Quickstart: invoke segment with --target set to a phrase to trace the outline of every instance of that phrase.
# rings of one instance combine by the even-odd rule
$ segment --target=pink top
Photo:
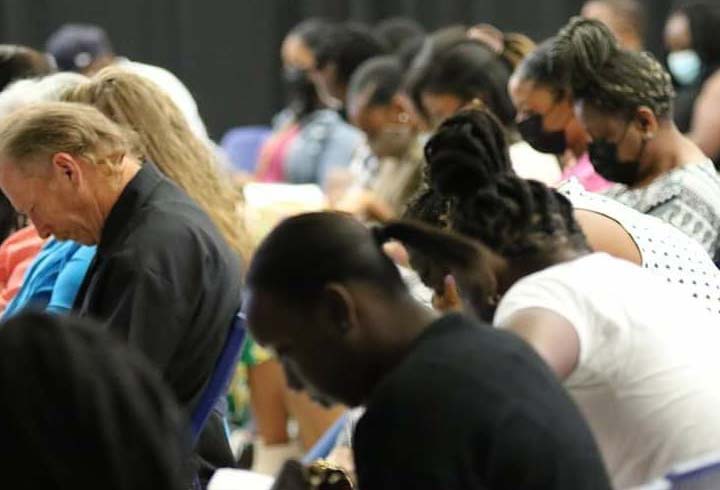
[[[574,176],[583,186],[587,191],[594,192],[602,192],[610,187],[614,184],[606,180],[596,173],[587,153],[578,158],[577,163],[573,166],[564,170],[562,176],[563,181],[567,180]]]
[[[44,244],[44,240],[39,236],[34,226],[30,225],[10,235],[0,246],[0,300],[0,312],[4,310],[7,305],[18,292],[24,279],[25,273]]]
[[[261,162],[266,162],[266,164],[257,176],[258,181],[268,183],[284,181],[284,174],[285,160],[290,146],[300,131],[300,126],[297,124],[293,124],[268,140],[261,150],[260,157]]]

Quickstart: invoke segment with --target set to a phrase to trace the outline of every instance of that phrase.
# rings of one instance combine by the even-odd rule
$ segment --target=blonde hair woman
[[[212,149],[206,143],[195,136],[178,107],[160,88],[151,81],[117,67],[108,67],[84,83],[67,92],[64,96],[65,100],[93,105],[115,122],[132,131],[136,136],[137,151],[139,155],[152,161],[160,171],[182,188],[210,217],[228,243],[243,259],[248,260],[251,252],[251,244],[237,205],[240,198],[228,179],[224,179],[219,169],[217,159]]]

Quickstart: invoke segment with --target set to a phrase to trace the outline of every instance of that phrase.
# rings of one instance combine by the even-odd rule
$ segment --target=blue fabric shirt
[[[26,308],[43,309],[56,313],[67,313],[71,309],[78,291],[90,264],[95,255],[95,247],[84,246],[72,241],[59,241],[53,238],[46,243],[27,271],[21,288],[17,295],[8,305],[3,314],[3,320]]]
[[[330,170],[339,167],[347,167],[352,160],[354,152],[362,143],[364,139],[363,133],[343,120],[336,111],[325,109],[316,111],[301,121],[301,129],[297,136],[290,145],[284,166],[285,178],[288,183],[299,184],[313,183],[323,186]]]

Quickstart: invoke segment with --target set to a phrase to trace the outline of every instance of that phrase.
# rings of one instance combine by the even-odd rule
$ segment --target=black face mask
[[[631,186],[637,183],[640,179],[640,167],[641,165],[640,160],[645,149],[647,140],[643,138],[641,147],[636,159],[627,161],[621,161],[618,156],[618,143],[615,143],[601,140],[590,143],[588,148],[590,160],[596,172],[604,178],[609,181]],[[620,141],[620,143],[624,140],[627,130]]]
[[[318,99],[315,87],[306,70],[293,67],[284,68],[283,75],[288,107],[300,117],[314,111],[318,104]]]
[[[567,147],[567,143],[564,131],[557,131],[549,132],[544,130],[543,125],[543,117],[539,114],[535,114],[518,123],[518,129],[522,137],[526,141],[536,150],[542,153],[548,153],[558,155],[564,153]]]

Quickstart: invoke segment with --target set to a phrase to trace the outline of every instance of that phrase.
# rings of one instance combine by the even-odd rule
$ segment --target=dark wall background
[[[0,42],[24,44],[41,49],[47,37],[63,22],[92,22],[103,26],[109,33],[118,54],[168,68],[181,78],[192,91],[213,137],[219,138],[230,126],[265,123],[282,105],[280,78],[279,48],[285,33],[301,19],[311,16],[321,16],[340,20],[349,19],[371,22],[390,16],[403,15],[413,17],[430,29],[454,23],[490,22],[507,31],[525,32],[537,41],[550,36],[581,8],[585,0],[115,0],[0,0]],[[661,28],[674,0],[645,0],[650,20],[648,48],[659,54]]]

